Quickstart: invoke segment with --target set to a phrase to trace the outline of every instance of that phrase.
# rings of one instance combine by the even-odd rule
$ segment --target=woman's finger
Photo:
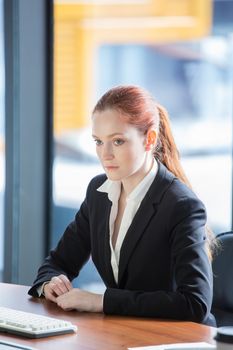
[[[65,293],[70,290],[66,287],[67,282],[66,280],[66,284],[60,277],[61,276],[56,276],[52,278],[50,282],[51,284],[51,286],[54,292],[58,295],[64,294]]]
[[[68,276],[66,276],[62,274],[62,275],[57,276],[61,279],[59,280],[62,280],[67,289],[67,291],[71,290],[73,287],[70,281],[67,277]]]

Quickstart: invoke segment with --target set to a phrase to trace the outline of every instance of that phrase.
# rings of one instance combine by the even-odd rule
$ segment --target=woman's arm
[[[37,276],[33,284],[28,293],[33,296],[38,296],[37,290],[39,286],[56,276],[63,275],[67,276],[68,280],[71,281],[78,276],[80,270],[90,256],[90,239],[88,215],[88,211],[86,199],[82,204],[74,220],[66,229],[56,248],[52,250],[39,269]]]

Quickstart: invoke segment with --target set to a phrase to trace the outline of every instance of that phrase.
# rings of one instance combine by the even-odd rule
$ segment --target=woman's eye
[[[122,139],[118,139],[114,140],[114,145],[119,146],[123,144],[124,144],[125,141]]]
[[[94,139],[95,144],[98,146],[102,145],[102,141],[98,139]]]

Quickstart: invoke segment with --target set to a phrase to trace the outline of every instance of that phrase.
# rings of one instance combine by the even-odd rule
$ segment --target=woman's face
[[[102,165],[109,179],[114,180],[122,181],[130,179],[134,180],[136,182],[140,181],[148,170],[148,152],[146,152],[145,147],[146,137],[135,127],[123,121],[120,117],[120,112],[113,109],[108,109],[101,112],[94,113],[92,120],[92,132],[94,140],[96,144],[96,151]]]

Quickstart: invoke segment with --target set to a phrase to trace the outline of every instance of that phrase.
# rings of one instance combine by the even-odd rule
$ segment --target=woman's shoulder
[[[171,202],[184,201],[186,200],[191,201],[198,202],[202,203],[202,202],[198,196],[193,189],[192,189],[184,183],[173,174],[164,166],[162,164],[163,170],[163,178],[164,188],[165,190],[163,194],[163,198],[165,199],[165,198]]]
[[[189,187],[184,183],[182,181],[175,177],[174,180],[168,190],[166,196],[167,200],[171,203],[173,203],[177,205],[180,205],[187,208],[195,208],[193,207],[205,208],[204,204],[197,194],[196,194],[194,190]]]
[[[95,176],[95,177],[90,180],[87,191],[93,191],[95,190],[103,184],[107,179],[107,178],[106,174],[102,173],[104,174],[99,174]]]
[[[166,216],[167,220],[166,221],[168,225],[175,225],[181,221],[186,218],[193,218],[198,212],[198,216],[204,223],[206,220],[206,209],[204,204],[195,192],[184,183],[165,168],[164,170],[163,177],[159,191],[161,191],[160,199],[158,205],[158,210],[160,211],[161,215]]]
[[[186,197],[196,199],[198,200],[198,197],[194,190],[184,183],[179,179],[175,177],[170,187],[170,193],[175,196],[178,197]]]

